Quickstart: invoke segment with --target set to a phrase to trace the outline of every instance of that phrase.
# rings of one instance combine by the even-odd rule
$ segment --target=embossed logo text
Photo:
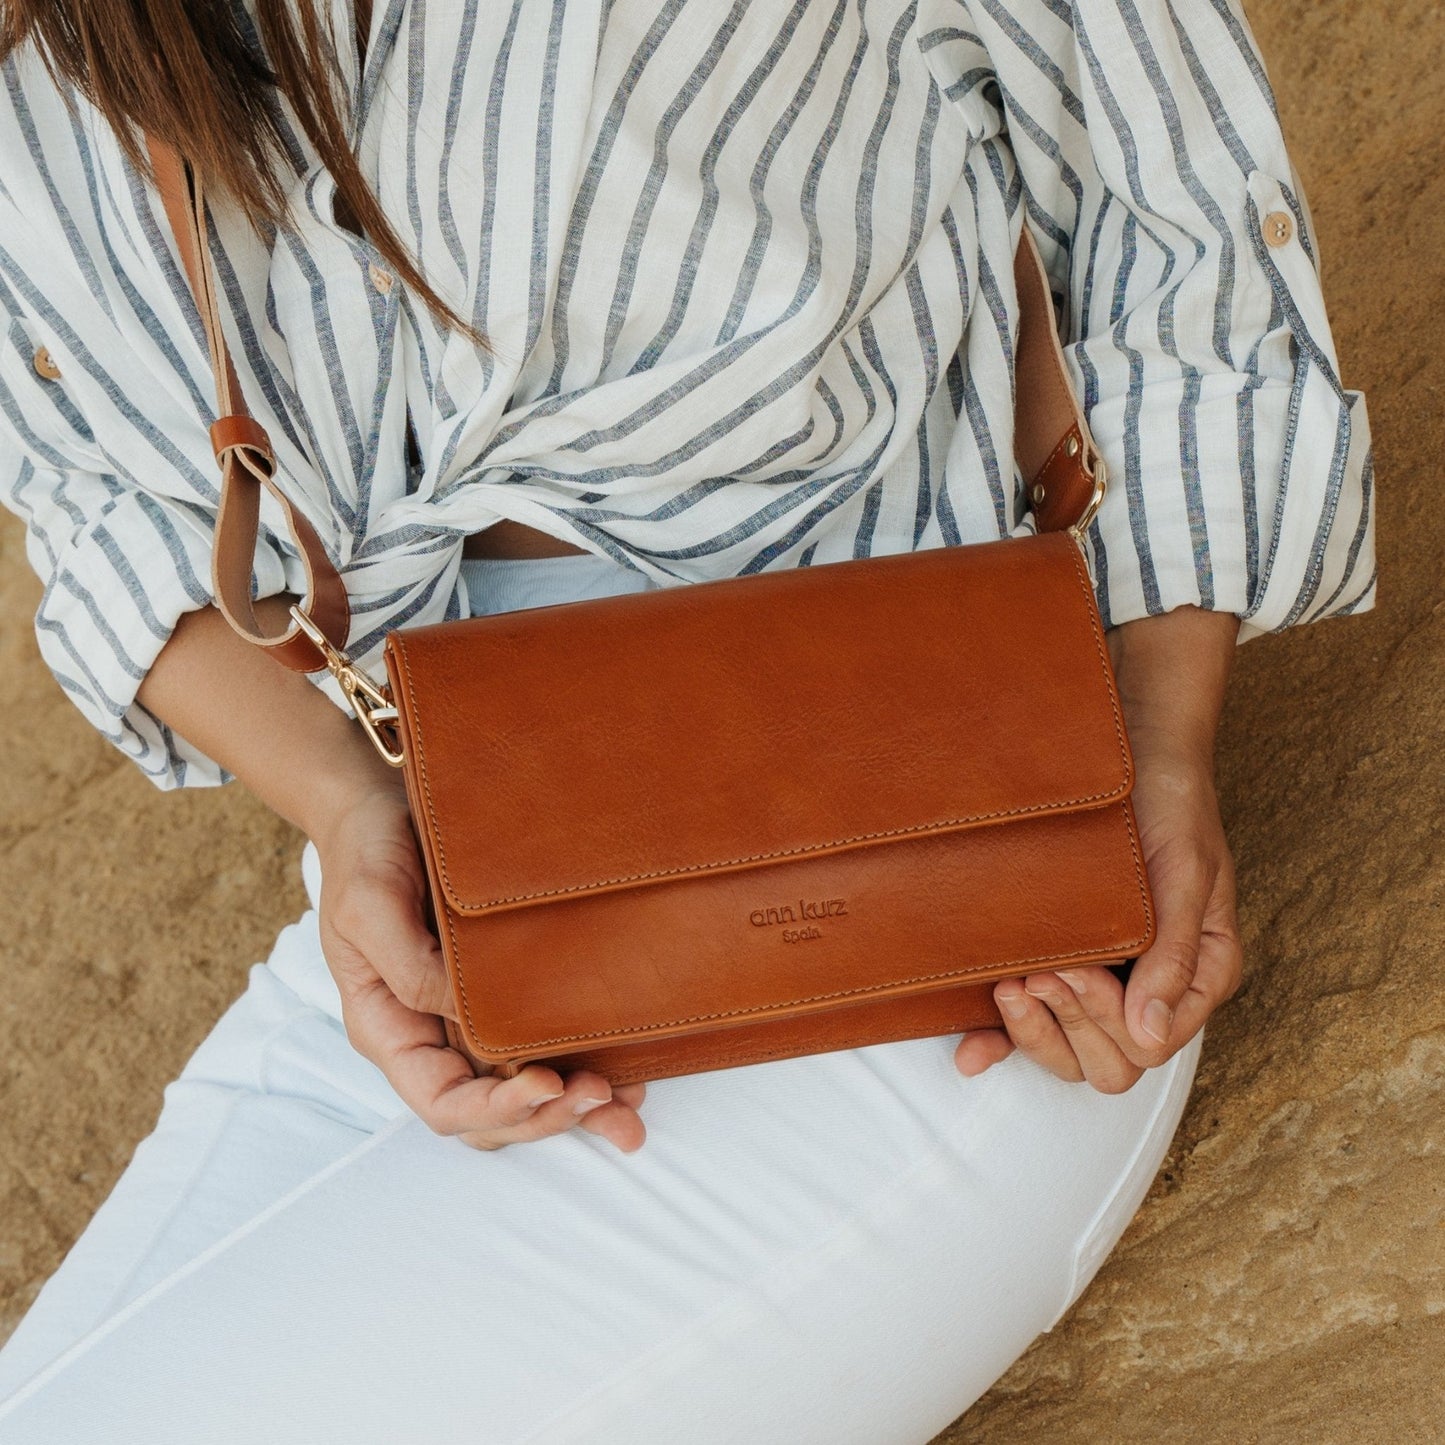
[[[845,899],[841,898],[808,900],[800,898],[796,904],[787,904],[756,909],[749,914],[749,922],[756,927],[796,924],[805,921],[847,916]]]

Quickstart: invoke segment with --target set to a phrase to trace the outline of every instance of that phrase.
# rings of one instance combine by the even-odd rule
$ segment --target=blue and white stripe
[[[1067,360],[1115,484],[1093,530],[1101,606],[1112,624],[1190,603],[1240,614],[1247,635],[1370,607],[1374,598],[1371,444],[1363,397],[1342,385],[1320,287],[1317,244],[1258,51],[1236,0],[565,0],[449,5],[376,0],[365,77],[347,74],[363,168],[432,283],[493,340],[490,355],[441,330],[399,281],[376,280],[377,251],[334,221],[332,181],[296,126],[290,139],[292,225],[260,238],[226,205],[213,206],[213,254],[239,380],[278,451],[281,479],[344,569],[355,610],[353,650],[373,662],[387,629],[468,610],[459,561],[464,536],[509,516],[637,568],[663,585],[997,537],[1029,526],[1012,458],[1013,247],[1025,221],[1037,236],[1063,305]],[[182,613],[206,604],[217,475],[206,432],[215,408],[206,344],[159,206],[88,103],[58,93],[32,49],[0,66],[0,498],[30,524],[30,558],[47,585],[36,626],[42,652],[80,709],[164,788],[223,777],[134,702],[136,688]],[[256,577],[261,595],[302,585],[294,555],[268,509]],[[1279,211],[1294,222],[1287,244],[1267,245],[1263,218]],[[349,34],[351,0],[327,0],[338,36]],[[62,373],[48,380],[32,364],[43,345]],[[409,414],[423,462],[405,462]]]

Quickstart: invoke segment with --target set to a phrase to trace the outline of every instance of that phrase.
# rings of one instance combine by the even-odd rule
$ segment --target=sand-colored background
[[[1247,985],[1212,1027],[1196,1092],[1166,1167],[1124,1241],[1073,1312],[941,1439],[951,1442],[1408,1442],[1445,1439],[1445,1164],[1441,1155],[1445,1052],[1445,806],[1445,521],[1442,312],[1445,301],[1445,8],[1428,0],[1252,0],[1251,9],[1318,228],[1344,380],[1367,391],[1380,475],[1380,608],[1373,614],[1250,642],[1240,655],[1220,752],[1223,803],[1240,870]],[[163,1089],[304,900],[296,865],[302,840],[236,788],[162,796],[86,728],[39,663],[27,625],[38,594],[16,523],[0,524],[0,672],[8,681],[5,765],[0,770],[0,914],[6,921],[0,980],[0,1339],[10,1330],[153,1124]]]

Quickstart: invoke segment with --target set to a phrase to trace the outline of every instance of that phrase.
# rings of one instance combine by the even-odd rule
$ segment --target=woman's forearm
[[[1215,740],[1237,644],[1239,620],[1236,616],[1186,605],[1162,615],[1133,620],[1111,630],[1107,636],[1130,737],[1136,746],[1212,773]]]
[[[185,614],[141,683],[137,700],[185,740],[228,770],[272,809],[319,841],[359,794],[381,789],[403,794],[400,776],[380,760],[354,720],[302,675],[290,671],[235,634],[214,606]],[[262,600],[255,609],[263,625],[281,631],[294,598],[284,596]]]

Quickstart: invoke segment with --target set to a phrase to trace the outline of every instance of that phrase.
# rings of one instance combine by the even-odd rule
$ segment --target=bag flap
[[[1063,533],[831,563],[517,610],[392,633],[385,652],[393,693],[403,717],[415,791],[451,907],[471,915],[935,832],[1106,805],[1129,793],[1132,769],[1093,591],[1076,544]]]

